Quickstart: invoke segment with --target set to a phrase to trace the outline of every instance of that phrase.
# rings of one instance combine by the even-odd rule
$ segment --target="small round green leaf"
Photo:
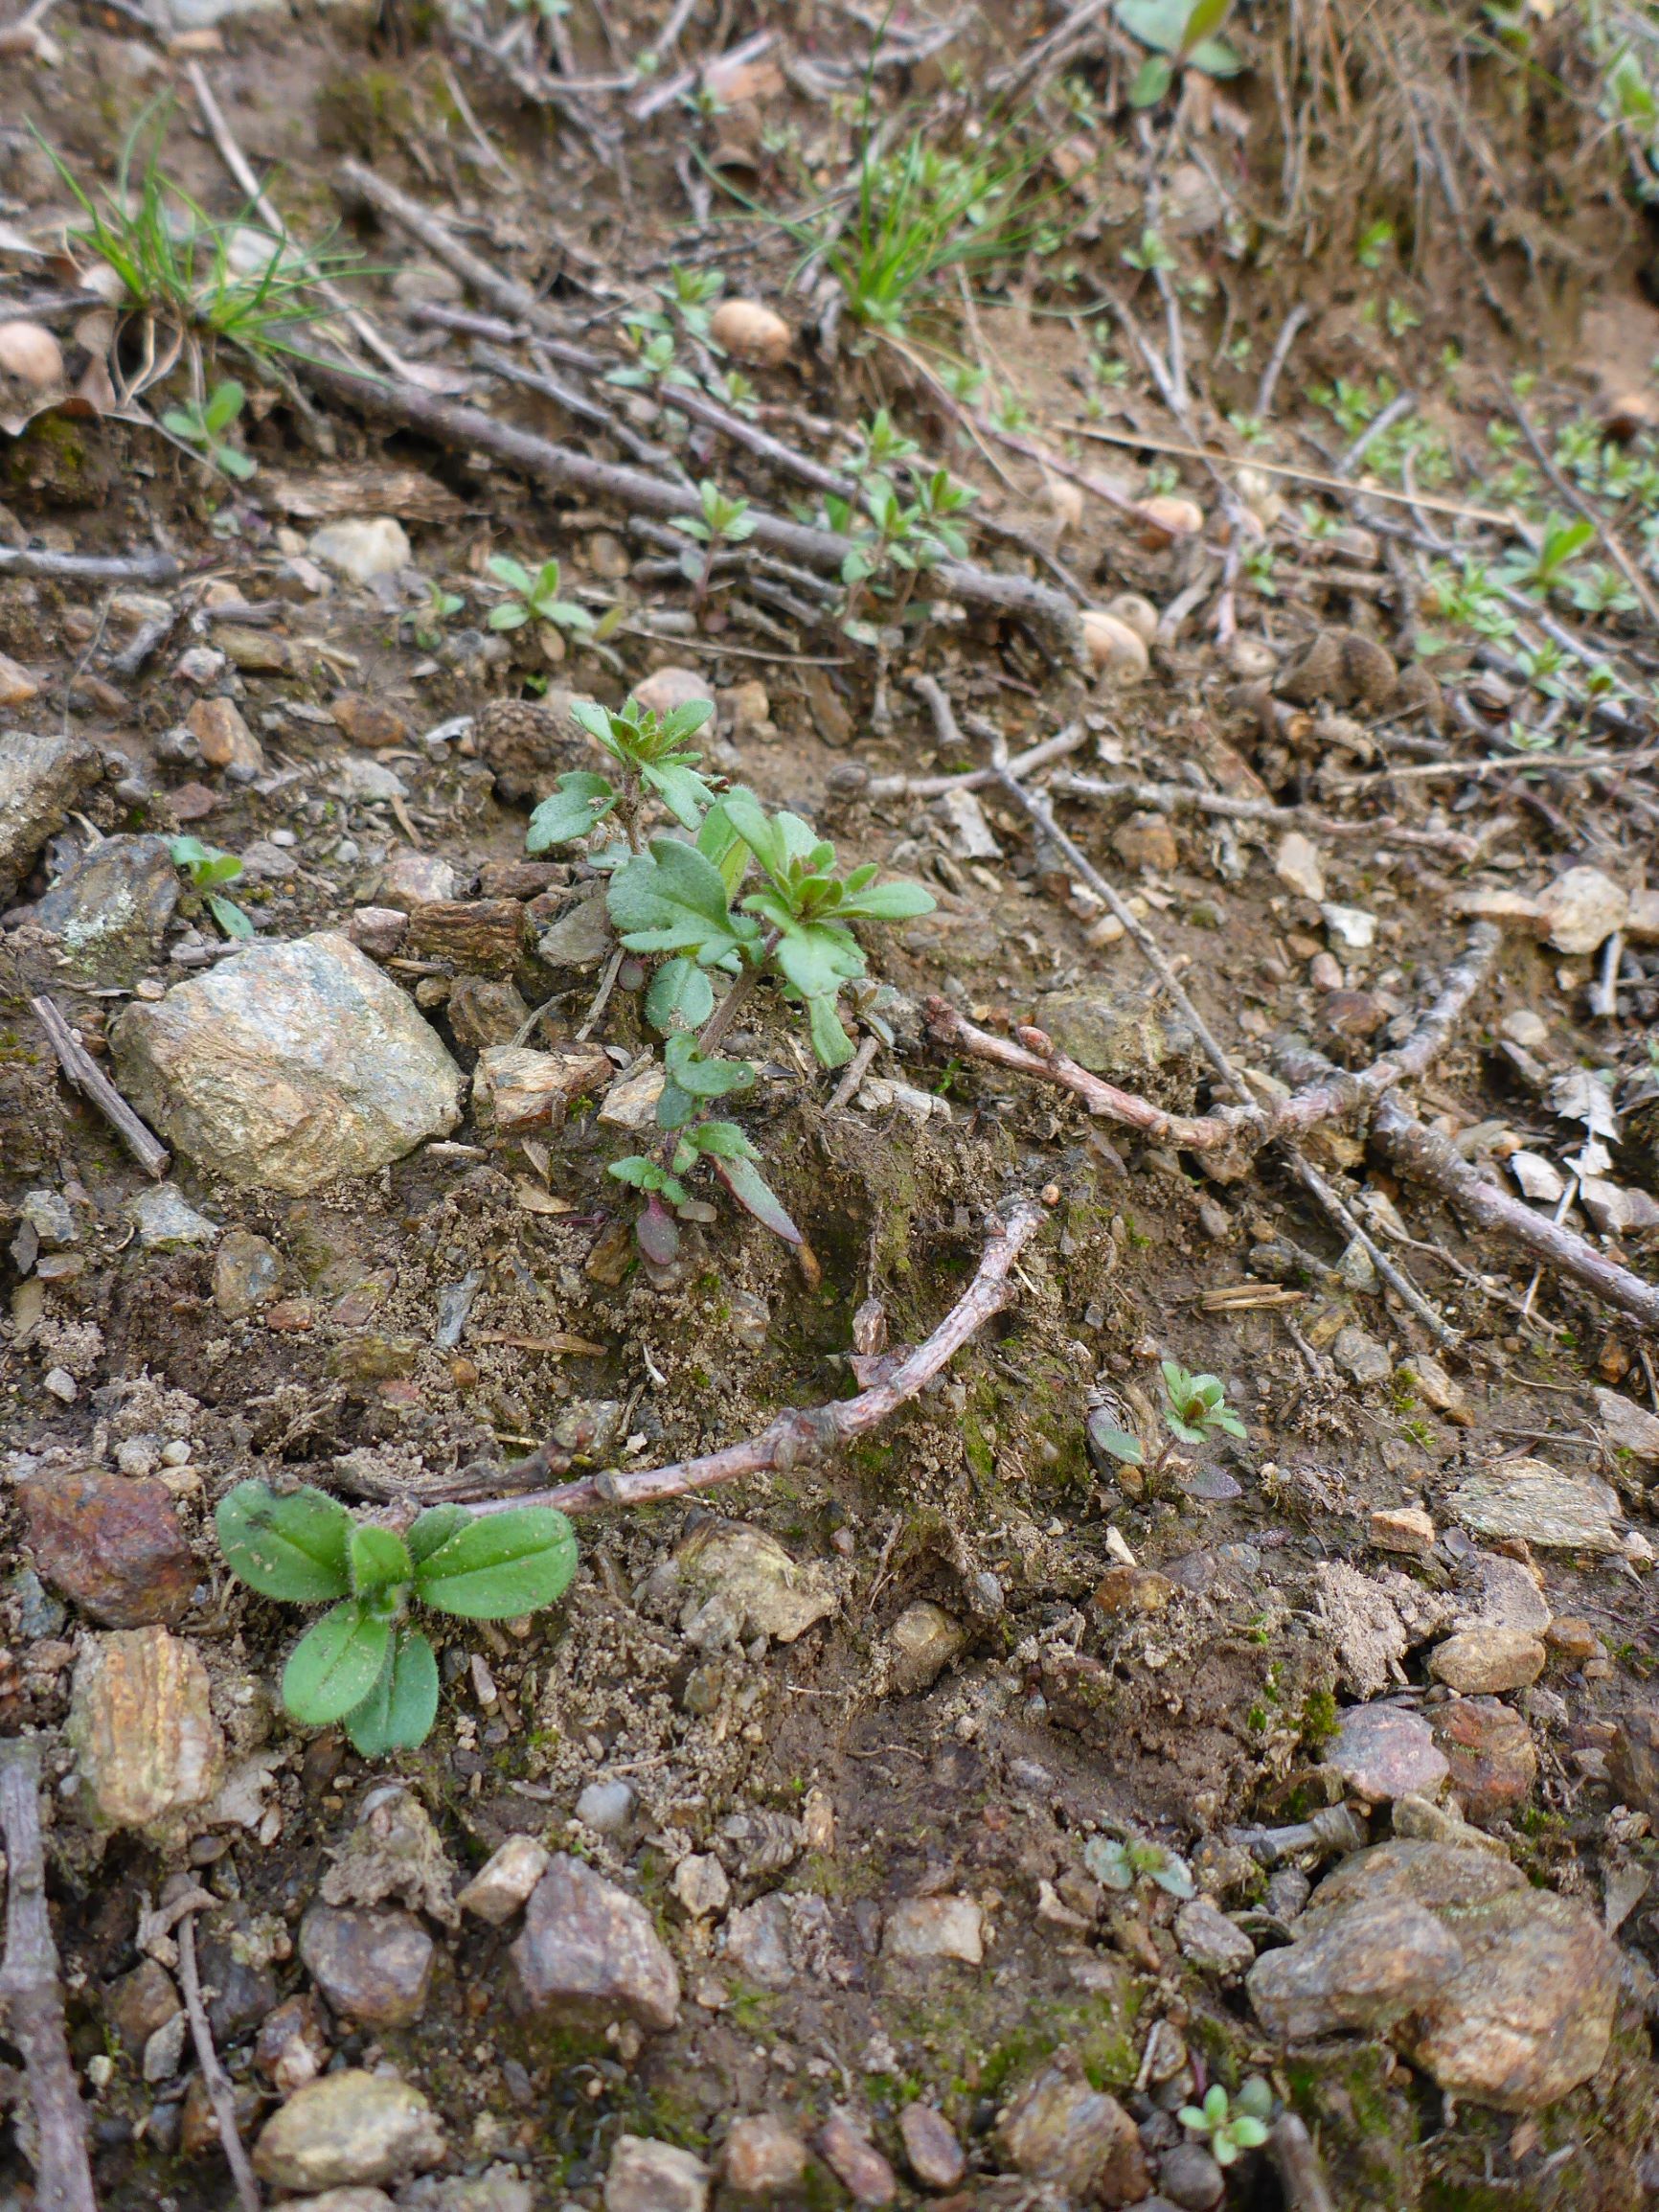
[[[400,1627],[396,1632],[390,1660],[368,1697],[345,1717],[346,1731],[361,1757],[378,1757],[396,1749],[417,1747],[428,1736],[436,1717],[439,1695],[439,1676],[435,1655],[427,1638],[420,1631]]]
[[[551,1605],[565,1592],[579,1561],[575,1535],[567,1516],[551,1508],[518,1507],[494,1515],[477,1516],[420,1562],[415,1579],[421,1602],[454,1615],[478,1619],[511,1618]]]
[[[458,1530],[469,1524],[472,1516],[464,1505],[450,1504],[432,1508],[422,1512],[407,1531],[404,1539],[413,1561],[420,1563]]]
[[[226,1562],[237,1577],[261,1595],[290,1603],[310,1604],[345,1596],[351,1585],[346,1550],[352,1522],[345,1508],[320,1491],[309,1487],[281,1495],[261,1481],[238,1484],[217,1505],[215,1523]]]
[[[353,1593],[367,1597],[412,1582],[415,1566],[404,1541],[390,1529],[364,1523],[353,1524],[349,1542],[349,1559]]]
[[[387,1621],[371,1615],[361,1601],[353,1600],[336,1606],[306,1634],[289,1657],[284,1672],[282,1690],[284,1705],[292,1718],[307,1725],[324,1725],[341,1719],[368,1698],[388,1662],[393,1629]]]

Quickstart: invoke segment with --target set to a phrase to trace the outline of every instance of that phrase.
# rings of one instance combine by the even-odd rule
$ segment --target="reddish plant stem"
[[[850,1400],[784,1413],[758,1435],[699,1458],[626,1473],[607,1472],[541,1492],[486,1498],[473,1504],[474,1512],[489,1513],[523,1504],[546,1505],[576,1515],[607,1506],[640,1506],[765,1472],[787,1471],[877,1426],[921,1392],[966,1342],[1016,1294],[1009,1279],[1018,1255],[1045,1217],[1041,1204],[1026,1197],[1012,1204],[1004,1222],[995,1223],[971,1285],[930,1335],[899,1361],[885,1380]]]

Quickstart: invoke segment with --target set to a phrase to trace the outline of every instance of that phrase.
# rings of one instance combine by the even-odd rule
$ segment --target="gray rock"
[[[1636,1462],[1648,1466],[1659,1463],[1659,1418],[1620,1391],[1598,1387],[1592,1393],[1596,1408],[1596,1417],[1615,1448],[1627,1451]]]
[[[74,1213],[66,1197],[57,1191],[42,1187],[29,1190],[24,1195],[19,1207],[20,1220],[34,1230],[40,1246],[50,1251],[65,1248],[79,1240],[79,1231]]]
[[[494,1926],[502,1926],[522,1908],[550,1863],[550,1854],[535,1836],[516,1834],[505,1841],[459,1894],[456,1902],[460,1908]]]
[[[1593,1478],[1564,1474],[1537,1459],[1520,1458],[1471,1474],[1450,1494],[1451,1514],[1466,1528],[1479,1535],[1499,1539],[1517,1537],[1544,1548],[1579,1550],[1604,1555],[1620,1549],[1611,1522],[1619,1510],[1617,1494],[1606,1484]]]
[[[242,1320],[275,1298],[281,1287],[284,1271],[283,1257],[266,1239],[238,1227],[226,1232],[216,1254],[213,1288],[216,1308],[226,1319]]]
[[[1317,1933],[1260,1957],[1247,1979],[1252,2004],[1268,2034],[1292,2044],[1345,2030],[1385,2032],[1425,2000],[1457,1972],[1463,1954],[1455,1938],[1426,1907],[1406,1899],[1380,1899],[1321,1921]],[[1297,1926],[1299,1930],[1314,1917],[1307,1913]]]
[[[401,524],[390,517],[352,516],[327,523],[312,534],[307,549],[312,558],[352,582],[366,585],[377,577],[391,575],[411,564],[413,557],[409,539]]]
[[[961,1624],[940,1607],[928,1601],[917,1601],[902,1611],[888,1633],[893,1656],[892,1686],[902,1695],[925,1691],[966,1647],[967,1637]]]
[[[111,1046],[123,1085],[137,1109],[180,1152],[233,1182],[304,1194],[346,1175],[366,1174],[398,1158],[424,1138],[447,1134],[458,1122],[461,1072],[409,999],[342,935],[327,932],[289,943],[253,946],[153,1002],[132,1004],[112,1028]]]
[[[607,957],[615,943],[602,885],[566,907],[540,936],[537,948],[540,959],[550,968],[584,970],[596,967]]]
[[[773,1991],[788,1988],[796,1978],[790,1945],[791,1924],[784,1899],[774,1892],[730,1913],[720,1933],[726,1962],[746,1979]]]
[[[741,2197],[764,2197],[798,2188],[806,2169],[807,2146],[795,2129],[775,2114],[763,2114],[734,2119],[727,2134],[721,2156],[721,2179],[727,2191]]]
[[[814,2139],[820,2155],[858,2204],[884,2205],[892,2201],[898,2188],[893,2169],[850,2112],[833,2106]]]
[[[1214,2156],[1198,2143],[1181,2143],[1165,2152],[1159,2161],[1158,2181],[1162,2195],[1185,2212],[1211,2212],[1221,2201],[1226,2188],[1225,2174]]]
[[[1365,1329],[1351,1323],[1339,1332],[1331,1346],[1331,1355],[1337,1364],[1356,1385],[1363,1387],[1386,1381],[1393,1373],[1393,1362],[1384,1345]]]
[[[618,2136],[607,2171],[604,2191],[604,2212],[707,2212],[711,2172],[695,2155],[663,2141],[625,2133]]]
[[[266,2124],[252,2154],[255,2169],[263,2179],[276,2186],[311,2193],[355,2184],[392,2182],[439,2163],[446,2154],[443,2132],[423,2094],[408,2085],[381,2075],[351,2068],[324,2075],[301,2087]]]
[[[176,1838],[185,1814],[211,1799],[222,1769],[223,1738],[211,1711],[207,1672],[193,1647],[157,1625],[88,1638],[76,1664],[66,1735],[79,1755],[79,1788],[84,1813],[97,1828],[131,1828],[159,1838]]]
[[[1008,2162],[1028,2178],[1050,2183],[1080,2202],[1135,2203],[1149,2192],[1145,2157],[1135,2124],[1113,2096],[1093,2089],[1071,2053],[1063,2050],[1018,2091],[1001,2116],[998,2129],[999,2144]]]
[[[1201,1896],[1184,1903],[1177,1912],[1174,1925],[1176,1939],[1183,1955],[1201,1970],[1224,1975],[1241,1973],[1255,1962],[1255,1947],[1248,1935],[1209,1899]]]
[[[1158,1069],[1175,1054],[1172,1039],[1143,993],[1130,992],[1116,995],[1098,992],[1049,995],[1037,1001],[1036,1022],[1069,1057],[1097,1074],[1121,1083],[1132,1075],[1141,1078]]]
[[[1432,1677],[1464,1696],[1505,1693],[1530,1686],[1543,1671],[1547,1655],[1544,1643],[1530,1634],[1506,1627],[1477,1627],[1449,1636],[1429,1654],[1428,1671]]]
[[[411,1914],[313,1905],[302,1922],[299,1948],[302,1960],[336,2012],[374,2026],[406,2026],[421,2017],[429,1991],[434,1955],[433,1940]]]
[[[983,1915],[980,1905],[968,1896],[939,1896],[901,1901],[889,1911],[883,1933],[883,1955],[889,1958],[920,1962],[946,1959],[978,1966],[983,1960]]]
[[[155,965],[164,934],[178,903],[179,878],[166,839],[158,836],[123,834],[107,837],[80,857],[39,900],[33,915],[37,925],[60,938],[69,976],[85,986],[128,987]]]
[[[964,2178],[966,2161],[956,2132],[937,2109],[920,2100],[904,2106],[899,2124],[907,2161],[917,2180],[931,2190],[955,2189]]]
[[[427,2176],[402,2188],[398,2197],[398,2212],[537,2212],[537,2197],[533,2185],[511,2167],[502,2163],[475,2176]],[[314,2212],[307,2203],[303,2212]]]
[[[665,2032],[676,2023],[681,1991],[676,1967],[642,1904],[572,1856],[556,1857],[528,1902],[523,1931],[511,1950],[524,2001],[530,2011],[559,2022],[603,2026],[622,2015],[653,2032]]]
[[[1382,1702],[1351,1707],[1343,1714],[1340,1732],[1326,1757],[1353,1793],[1372,1805],[1386,1803],[1406,1794],[1432,1796],[1443,1784],[1450,1770],[1446,1759],[1435,1743],[1430,1725],[1417,1713],[1398,1705]]]
[[[83,792],[97,778],[100,763],[95,748],[83,739],[63,735],[48,736],[9,729],[0,744],[0,908],[11,901],[44,843],[58,831]]]
[[[1400,2039],[1401,2049],[1447,2092],[1511,2111],[1537,2111],[1592,2077],[1607,2053],[1620,1985],[1620,1953],[1592,1912],[1580,1902],[1524,1887],[1459,1915],[1456,1926],[1464,1955],[1461,1970],[1439,1989]]]
[[[598,1834],[614,1835],[625,1831],[633,1817],[636,1801],[635,1791],[625,1781],[598,1779],[585,1785],[578,1797],[575,1808],[576,1816]]]
[[[129,1200],[127,1211],[135,1225],[141,1246],[146,1250],[171,1251],[213,1244],[219,1235],[219,1225],[193,1208],[170,1180],[140,1191]]]
[[[714,1651],[748,1642],[759,1635],[787,1645],[836,1609],[839,1601],[830,1577],[818,1563],[798,1564],[774,1537],[746,1523],[711,1517],[699,1523],[646,1580],[637,1595],[659,1613],[677,1610],[682,1633],[700,1650]]]

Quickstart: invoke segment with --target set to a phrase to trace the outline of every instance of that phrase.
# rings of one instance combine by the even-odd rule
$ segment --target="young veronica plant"
[[[1195,1881],[1185,1859],[1156,1843],[1136,1838],[1122,1840],[1094,1836],[1082,1848],[1085,1867],[1105,1888],[1120,1892],[1131,1891],[1139,1880],[1146,1879],[1177,1899],[1189,1900],[1196,1894]]]
[[[202,894],[204,901],[227,938],[244,940],[255,936],[254,926],[245,913],[235,901],[220,895],[216,887],[242,875],[244,865],[239,856],[209,846],[193,836],[185,835],[171,838],[169,849],[172,863],[187,874],[193,888]]]
[[[920,885],[901,880],[876,884],[874,863],[836,875],[834,848],[791,812],[769,815],[754,794],[740,787],[718,792],[679,743],[713,712],[708,702],[693,702],[659,719],[631,700],[616,712],[580,701],[571,710],[622,770],[620,781],[590,771],[569,772],[531,817],[529,850],[582,840],[614,812],[628,840],[595,862],[611,870],[606,898],[610,921],[626,951],[665,956],[646,993],[646,1018],[665,1036],[665,1082],[656,1111],[664,1140],[655,1155],[630,1155],[609,1170],[647,1197],[637,1231],[648,1257],[666,1262],[677,1247],[677,1229],[666,1206],[691,1202],[684,1177],[706,1161],[740,1205],[787,1242],[802,1244],[800,1233],[759,1172],[755,1150],[735,1123],[707,1118],[713,1102],[754,1085],[755,1068],[716,1051],[752,990],[768,977],[803,1011],[815,1055],[826,1068],[843,1065],[855,1049],[838,1013],[839,992],[866,976],[867,962],[852,924],[905,920],[931,911],[935,901]],[[695,839],[658,835],[642,849],[641,816],[648,798],[656,798]],[[725,997],[716,1005],[714,972],[730,979]],[[753,864],[761,871],[754,889],[743,889]]]
[[[225,437],[240,414],[245,400],[244,387],[233,379],[220,382],[204,401],[193,399],[162,413],[162,426],[175,438],[197,450],[210,465],[240,482],[256,474],[256,463]]]
[[[508,587],[511,596],[492,608],[488,619],[489,628],[502,631],[520,627],[533,621],[546,623],[562,632],[581,633],[593,629],[593,619],[582,605],[560,598],[560,563],[552,558],[534,572],[508,556],[493,556],[488,563],[489,573]]]
[[[551,1508],[522,1507],[482,1517],[459,1506],[440,1506],[420,1514],[404,1535],[354,1517],[335,1500],[312,1487],[282,1495],[257,1480],[234,1488],[216,1508],[216,1524],[224,1560],[238,1578],[261,1595],[295,1605],[336,1601],[292,1651],[282,1676],[283,1704],[292,1719],[307,1726],[342,1723],[359,1754],[370,1758],[422,1744],[436,1718],[439,1691],[438,1665],[430,1641],[406,1619],[413,1604],[471,1620],[512,1618],[549,1607],[563,1594],[575,1571],[578,1550],[569,1519]]]
[[[1266,2081],[1259,2076],[1248,2077],[1232,2099],[1223,2085],[1212,2084],[1200,2106],[1183,2106],[1176,2115],[1190,2132],[1206,2140],[1217,2164],[1224,2167],[1236,2162],[1243,2152],[1260,2148],[1268,2141],[1268,2123],[1273,2109],[1272,2090]]]
[[[756,527],[747,500],[728,498],[714,481],[705,479],[698,486],[700,513],[671,517],[671,526],[696,540],[704,548],[700,556],[689,551],[682,558],[682,570],[694,587],[694,595],[699,605],[708,593],[715,559],[722,546],[735,546],[751,536]]]

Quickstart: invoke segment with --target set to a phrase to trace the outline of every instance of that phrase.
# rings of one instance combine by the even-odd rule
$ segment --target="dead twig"
[[[931,1334],[898,1362],[885,1380],[850,1400],[784,1413],[758,1435],[699,1458],[627,1473],[606,1472],[538,1493],[483,1498],[472,1509],[484,1514],[525,1503],[553,1506],[574,1515],[610,1506],[643,1506],[761,1473],[788,1471],[880,1425],[926,1386],[972,1336],[1017,1294],[1010,1279],[1018,1256],[1045,1217],[1041,1204],[1024,1197],[1011,1206],[1005,1222],[994,1221],[972,1284]]]
[[[453,403],[409,385],[389,385],[367,376],[343,362],[326,363],[308,357],[305,373],[326,391],[369,415],[418,429],[455,450],[485,450],[530,477],[561,490],[574,490],[669,517],[685,512],[684,486],[642,470],[602,461],[500,422],[476,407]],[[1080,664],[1083,645],[1077,611],[1068,600],[1030,579],[946,560],[932,571],[943,592],[974,607],[1028,623],[1058,639]],[[752,540],[821,571],[839,573],[847,550],[844,536],[751,508]]]
[[[958,790],[973,791],[1000,782],[1002,771],[995,767],[920,777],[898,775],[871,778],[857,787],[857,795],[872,802],[897,798],[933,799]],[[1029,773],[1079,749],[1088,741],[1089,733],[1079,721],[1008,761],[1007,773],[1016,776]],[[857,770],[862,764],[844,764],[845,769]]]
[[[1283,807],[1270,800],[1239,797],[1206,791],[1189,786],[1104,780],[1064,773],[1051,780],[1050,788],[1070,795],[1126,802],[1136,808],[1168,812],[1189,810],[1225,819],[1260,822],[1284,829],[1296,828],[1333,837],[1363,837],[1441,852],[1466,863],[1478,856],[1480,846],[1474,838],[1456,831],[1412,830],[1390,816],[1355,821],[1337,820],[1306,806]]]
[[[1382,1279],[1442,1344],[1452,1345],[1459,1341],[1459,1333],[1450,1327],[1375,1241],[1322,1174],[1300,1152],[1292,1155],[1294,1169],[1302,1183],[1351,1239],[1358,1243]]]
[[[1288,312],[1263,372],[1258,391],[1256,416],[1259,422],[1265,422],[1270,414],[1277,385],[1298,333],[1310,315],[1311,309],[1306,303],[1298,302]]]
[[[30,1002],[67,1080],[106,1118],[146,1174],[158,1180],[165,1176],[170,1164],[170,1155],[83,1048],[58,1006],[48,996],[35,996]]]
[[[1593,528],[1639,601],[1649,622],[1659,627],[1659,601],[1637,563],[1631,559],[1614,530],[1598,510],[1559,469],[1548,452],[1526,411],[1508,385],[1500,382],[1499,387],[1539,467],[1559,495]]]
[[[92,556],[0,547],[0,576],[16,575],[79,582],[121,583],[133,582],[166,583],[177,581],[184,573],[180,562],[170,555],[160,554],[121,557]]]
[[[63,1994],[46,1901],[44,1852],[39,1820],[39,1752],[34,1740],[15,1739],[0,1744],[0,1835],[4,1839],[8,1877],[5,1950],[0,1962],[0,2014],[7,2037],[22,2056],[34,2129],[33,2159],[37,2212],[98,2212],[87,2154],[85,2114],[67,2043]]]
[[[217,2056],[202,1996],[194,1939],[194,1911],[184,1913],[176,1927],[181,1989],[198,2064],[211,2102],[221,2147],[232,2173],[242,2212],[261,2212],[261,2193],[240,2137],[236,2119],[234,2088]]]
[[[1278,2174],[1284,2195],[1286,2212],[1337,2212],[1318,2153],[1305,2123],[1295,2113],[1284,2112],[1274,2123],[1268,2134],[1268,2155]]]

